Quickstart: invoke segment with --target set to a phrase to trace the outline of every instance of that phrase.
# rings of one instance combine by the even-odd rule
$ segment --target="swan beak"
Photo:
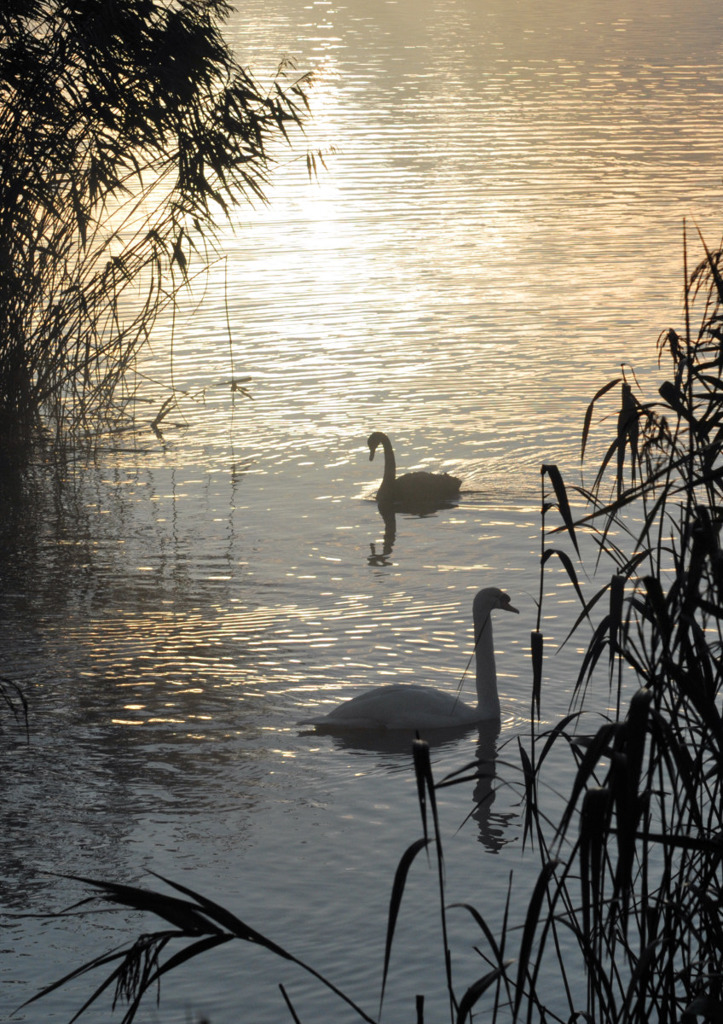
[[[519,610],[511,604],[511,600],[508,595],[503,595],[503,602],[501,605],[501,610],[509,611],[514,613],[519,614]]]

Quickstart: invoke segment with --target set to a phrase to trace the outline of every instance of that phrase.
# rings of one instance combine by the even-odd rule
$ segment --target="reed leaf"
[[[576,745],[580,738],[576,736],[572,737],[568,735],[566,731],[569,725],[579,720],[580,716],[580,712],[571,712],[556,723],[554,727],[543,735],[545,742],[538,758],[537,767],[538,773],[542,768],[543,764],[550,751],[556,747],[558,739],[561,737],[567,738],[571,745]]]
[[[503,959],[502,949],[497,940],[492,930],[480,912],[473,905],[466,903],[455,903],[450,905],[450,909],[458,908],[467,910],[483,933],[492,950],[493,955],[492,959],[497,965],[502,965]]]
[[[525,797],[524,801],[525,811],[523,822],[523,849],[526,845],[529,838],[534,832],[533,825],[539,820],[536,790],[536,778],[534,768],[527,752],[518,737],[518,749],[522,767]]]
[[[566,571],[567,575],[574,587],[580,601],[584,605],[585,601],[574,566],[571,559],[564,550],[559,549],[547,548],[544,553],[542,559],[542,565],[544,566],[552,556],[556,556],[561,562]]]
[[[717,259],[710,251],[699,228],[698,233],[700,240],[705,252],[705,258],[708,270],[717,294],[718,303],[723,304],[723,277],[720,272]]]
[[[505,974],[505,968],[512,961],[508,961],[505,965],[496,968],[489,972],[469,986],[463,995],[460,1001],[456,1018],[457,1024],[463,1024],[466,1019],[472,1015],[472,1009],[483,994]]]
[[[219,929],[211,916],[203,913],[197,905],[191,902],[137,887],[80,876],[66,875],[68,879],[80,882],[99,890],[101,897],[112,903],[123,905],[135,910],[154,914],[188,935],[198,935],[212,932],[218,935]],[[241,932],[245,927],[238,921]]]
[[[164,974],[213,947],[237,938],[258,945],[304,970],[345,1003],[362,1019],[371,1024],[376,1024],[355,1002],[320,972],[267,937],[218,904],[175,882],[166,882],[173,888],[190,896],[193,900],[183,900],[138,887],[72,875],[63,876],[90,886],[97,891],[97,897],[105,902],[152,914],[177,926],[177,930],[144,935],[138,944],[94,958],[28,1000],[27,1005],[72,980],[102,966],[119,961],[119,965],[95,991],[80,1012],[92,1003],[115,981],[117,988],[116,998],[123,997],[129,1001],[129,1007],[122,1024],[131,1024],[147,988]],[[165,965],[157,964],[159,954],[170,940],[192,938],[196,941],[170,958]],[[153,954],[149,960],[147,949]]]
[[[50,983],[19,1006],[18,1011],[23,1009],[72,981],[98,968],[120,961],[120,965],[106,977],[71,1019],[71,1024],[75,1021],[111,986],[117,982],[126,960],[133,950],[125,947],[120,950],[115,950],[99,955],[78,968],[73,970],[54,982]],[[181,934],[173,931],[165,936],[161,933],[156,933],[153,938],[159,944]]]
[[[567,831],[579,799],[583,792],[591,786],[597,788],[595,772],[602,756],[610,756],[612,749],[612,744],[619,731],[620,727],[618,723],[612,722],[601,726],[591,740],[582,758],[577,770],[570,794],[556,831],[556,839],[559,840]]]
[[[295,1024],[301,1024],[301,1021],[283,984],[279,983],[279,989]]]
[[[565,639],[560,646],[561,648],[565,646],[571,637],[574,636],[581,623],[586,619],[591,619],[590,613],[601,599],[609,590],[609,583],[601,588],[589,599],[584,602],[583,607],[572,626]]]
[[[665,833],[645,830],[635,833],[635,838],[639,840],[672,850],[679,850],[693,852],[701,852],[713,855],[716,859],[723,858],[723,833],[713,836]],[[611,826],[610,835],[619,836],[619,830]]]
[[[579,556],[579,551],[573,518],[567,493],[561,473],[556,465],[546,464],[541,468],[542,475],[549,478],[556,496],[557,506],[571,540]]]
[[[604,385],[598,390],[586,408],[581,435],[581,443],[580,460],[584,462],[584,457],[595,403],[614,387],[622,381],[622,378],[615,378]]]
[[[532,695],[532,718],[536,715],[539,719],[540,714],[542,681],[542,672],[544,652],[544,639],[542,633],[537,630],[531,632],[530,643],[533,676]]]
[[[559,862],[554,860],[544,865],[539,875],[529,902],[525,918],[518,959],[518,966],[515,995],[513,1007],[513,1021],[517,1020],[525,989],[525,983],[528,976],[531,972],[531,960],[534,939],[538,924],[543,903]]]
[[[390,898],[385,945],[383,972],[379,1009],[380,1017],[384,998],[394,934],[408,873],[418,853],[429,845],[431,840],[427,838],[420,838],[408,847],[401,858],[396,871]]]

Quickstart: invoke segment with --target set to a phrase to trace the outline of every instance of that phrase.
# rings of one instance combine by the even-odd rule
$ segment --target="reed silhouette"
[[[70,3],[0,4],[1,115],[0,122],[0,437],[34,432],[41,425],[59,437],[74,430],[91,435],[133,417],[135,391],[134,358],[148,340],[159,313],[177,300],[180,291],[221,256],[216,245],[220,218],[243,199],[262,200],[271,169],[270,147],[302,123],[307,106],[306,81],[287,64],[280,67],[267,91],[240,65],[220,32],[226,5],[209,0],[170,5],[160,0],[116,0],[108,7],[91,0]]]

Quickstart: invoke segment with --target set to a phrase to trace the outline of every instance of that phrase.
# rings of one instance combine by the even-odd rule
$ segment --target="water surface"
[[[683,218],[716,243],[720,228],[721,17],[714,5],[550,3],[260,1],[247,3],[229,26],[241,55],[263,76],[286,53],[317,72],[313,122],[300,149],[281,152],[268,207],[242,210],[221,236],[223,255],[173,326],[162,324],[141,370],[155,381],[138,407],[139,433],[109,441],[94,464],[69,467],[61,484],[40,466],[20,490],[5,488],[2,673],[23,683],[31,706],[31,743],[9,726],[3,738],[3,904],[14,915],[62,908],[84,895],[82,887],[44,873],[54,871],[133,881],[155,870],[214,897],[321,969],[375,1014],[387,904],[396,862],[420,831],[408,752],[309,736],[297,721],[375,682],[414,681],[454,690],[471,655],[471,598],[479,586],[502,585],[522,612],[494,622],[503,713],[498,795],[488,814],[465,820],[475,804],[471,786],[443,791],[449,900],[469,900],[496,921],[514,867],[520,917],[534,870],[522,861],[513,740],[527,731],[530,679],[527,646],[538,588],[540,464],[554,461],[575,478],[583,410],[598,387],[632,365],[651,396],[660,377],[655,344],[660,331],[680,323]],[[149,1003],[143,1021],[275,1022],[286,1012],[276,982],[286,983],[302,1019],[352,1019],[311,982],[258,951],[226,948],[163,987],[160,1010]],[[137,927],[119,914],[111,920],[11,918],[4,929],[0,1008],[16,1006],[42,985]],[[429,1020],[446,1013],[432,867],[418,861],[393,958],[384,1020],[409,1020],[415,992],[427,993]],[[460,506],[427,517],[397,516],[393,545],[373,499],[382,465],[369,462],[365,439],[374,428],[391,434],[401,468],[444,468],[465,480]],[[547,663],[543,714],[550,723],[566,710],[578,661],[574,642]],[[574,616],[574,601],[562,575],[550,575],[544,627],[553,649]],[[474,927],[459,917],[452,936],[459,990],[480,974]],[[18,1020],[66,1021],[90,988],[77,985],[16,1016]],[[490,745],[474,733],[433,751],[439,777]],[[171,380],[186,392],[157,437],[149,428]],[[306,177],[303,146],[326,153],[317,181]],[[601,453],[612,421],[596,426],[591,451]],[[237,376],[250,376],[248,399],[229,388]]]

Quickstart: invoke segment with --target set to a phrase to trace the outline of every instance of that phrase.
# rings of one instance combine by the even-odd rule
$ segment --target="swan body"
[[[380,444],[383,448],[385,461],[383,479],[376,496],[379,506],[399,504],[421,505],[449,501],[458,496],[462,480],[446,473],[438,474],[422,471],[396,476],[396,462],[390,439],[384,432],[375,431],[369,437],[367,443],[370,450],[370,462]]]
[[[407,684],[381,686],[345,701],[327,715],[306,722],[327,731],[403,729],[412,730],[449,729],[475,725],[479,722],[500,719],[500,707],[497,686],[491,618],[491,612],[495,609],[517,612],[506,593],[496,588],[486,588],[478,592],[473,601],[473,615],[475,632],[477,703],[474,707],[461,702],[456,696],[423,686]]]

